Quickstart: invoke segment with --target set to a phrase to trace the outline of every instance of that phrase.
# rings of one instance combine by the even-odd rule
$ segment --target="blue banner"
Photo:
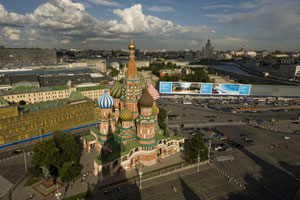
[[[209,83],[202,83],[201,86],[201,94],[212,94],[212,88],[213,84]]]
[[[159,93],[180,94],[193,94],[214,95],[232,95],[236,96],[241,95],[250,95],[250,93],[251,85],[233,84],[208,83],[190,82],[160,82]]]
[[[172,82],[160,82],[159,91],[159,93],[172,93]]]

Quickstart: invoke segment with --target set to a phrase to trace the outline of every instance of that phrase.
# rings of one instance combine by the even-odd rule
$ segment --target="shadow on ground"
[[[241,151],[260,166],[260,178],[258,178],[253,174],[249,173],[244,176],[244,178],[246,189],[242,192],[234,193],[230,193],[228,199],[233,200],[240,200],[247,199],[251,200],[255,199],[272,200],[288,200],[293,199],[295,194],[300,187],[299,174],[300,176],[300,166],[294,166],[284,161],[279,161],[280,166],[286,170],[278,168],[250,152],[245,149]]]

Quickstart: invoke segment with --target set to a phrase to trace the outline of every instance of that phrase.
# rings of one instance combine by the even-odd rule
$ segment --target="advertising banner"
[[[160,82],[159,93],[172,94],[193,94],[214,95],[250,95],[250,91],[251,85],[233,84],[228,84],[210,83],[188,82]]]

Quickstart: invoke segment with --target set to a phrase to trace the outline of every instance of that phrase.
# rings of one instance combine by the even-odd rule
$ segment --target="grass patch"
[[[30,176],[30,177],[24,185],[25,186],[31,186],[36,183],[40,181],[41,181],[42,178],[39,176],[40,177],[36,177]]]

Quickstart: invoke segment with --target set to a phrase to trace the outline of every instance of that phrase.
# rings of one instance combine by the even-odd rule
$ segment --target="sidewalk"
[[[85,181],[81,183],[81,179],[75,181],[71,189],[65,192],[65,187],[62,187],[59,191],[61,194],[60,199],[72,196],[77,194],[82,193],[87,191],[87,183],[95,185],[96,187],[100,187],[132,177],[137,176],[138,174],[135,168],[128,171],[124,171],[116,175],[112,176],[105,176],[103,181],[100,182],[98,177],[90,174],[90,172],[93,172],[93,159],[98,153],[94,150],[87,154],[86,150],[83,150],[80,162],[83,166],[82,174],[89,172],[89,175],[87,177]],[[30,187],[23,187],[27,180],[27,178],[21,182],[15,190],[12,195],[12,200],[23,200],[29,197],[30,195],[35,194],[32,200],[37,200],[44,199],[53,200],[58,199],[54,196],[51,196],[44,198],[38,193],[33,190],[31,187],[40,183],[35,184]],[[145,166],[142,171],[145,173],[161,168],[184,161],[182,157],[181,158],[182,152],[177,152],[179,153],[171,154],[164,158],[158,158],[158,162],[160,160],[162,161],[155,164],[150,166]]]

